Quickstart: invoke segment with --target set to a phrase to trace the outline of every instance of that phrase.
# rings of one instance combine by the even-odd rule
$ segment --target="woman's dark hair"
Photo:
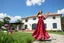
[[[42,10],[40,10],[37,15],[38,16],[40,14],[42,14]]]

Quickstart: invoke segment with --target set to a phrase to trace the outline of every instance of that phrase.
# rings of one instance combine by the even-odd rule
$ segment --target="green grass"
[[[8,33],[0,32],[0,43],[32,43],[35,39],[32,37],[32,33],[19,32],[15,32],[12,34]],[[59,34],[64,35],[64,32],[49,32],[47,33]],[[47,43],[46,41],[45,43]],[[43,43],[43,42],[42,41],[42,43]]]
[[[0,42],[2,43],[31,43],[35,40],[32,36],[32,33],[28,33],[20,32],[14,32],[13,34],[9,34],[0,32]],[[5,41],[6,42],[4,42],[4,41]]]
[[[57,34],[64,35],[64,32],[48,32],[50,33]]]
[[[32,43],[35,39],[32,37],[32,33],[28,33],[20,32],[14,32],[16,33],[12,34],[13,38],[16,39],[18,43],[22,43],[20,42],[25,43],[28,41],[28,43],[31,41]]]

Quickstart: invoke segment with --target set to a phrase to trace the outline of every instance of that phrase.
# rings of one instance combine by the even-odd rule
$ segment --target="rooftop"
[[[62,16],[62,14],[52,13],[49,12],[49,16]],[[35,15],[31,16],[29,16],[21,19],[33,18],[38,17]],[[47,14],[47,13],[46,12],[46,14]]]

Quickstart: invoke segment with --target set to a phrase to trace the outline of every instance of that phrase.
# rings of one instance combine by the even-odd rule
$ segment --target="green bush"
[[[2,32],[4,31],[0,32],[0,43],[31,43],[36,39],[33,38],[31,33],[27,33],[17,32],[12,33],[14,34],[9,34],[9,32]]]
[[[14,41],[13,37],[9,34],[2,32],[0,32],[0,43],[14,43]]]
[[[56,32],[56,30],[47,30],[47,32]]]

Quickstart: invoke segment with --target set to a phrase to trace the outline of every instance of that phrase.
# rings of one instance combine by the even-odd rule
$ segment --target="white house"
[[[45,19],[44,20],[46,30],[62,30],[61,27],[61,18],[62,14],[49,13],[49,16]],[[38,17],[37,19],[36,15],[32,16],[30,16],[28,17],[22,18],[23,24],[21,24],[17,26],[17,30],[25,29],[32,30],[36,29],[36,25],[38,21]],[[0,20],[1,22],[3,18],[0,18]]]
[[[45,19],[44,20],[46,30],[62,30],[61,27],[61,18],[62,14],[58,14],[50,13],[48,17]],[[36,29],[36,25],[38,21],[38,18],[35,16],[30,16],[28,17],[22,18],[23,23],[24,23],[22,27],[22,28],[30,30],[32,30]]]

